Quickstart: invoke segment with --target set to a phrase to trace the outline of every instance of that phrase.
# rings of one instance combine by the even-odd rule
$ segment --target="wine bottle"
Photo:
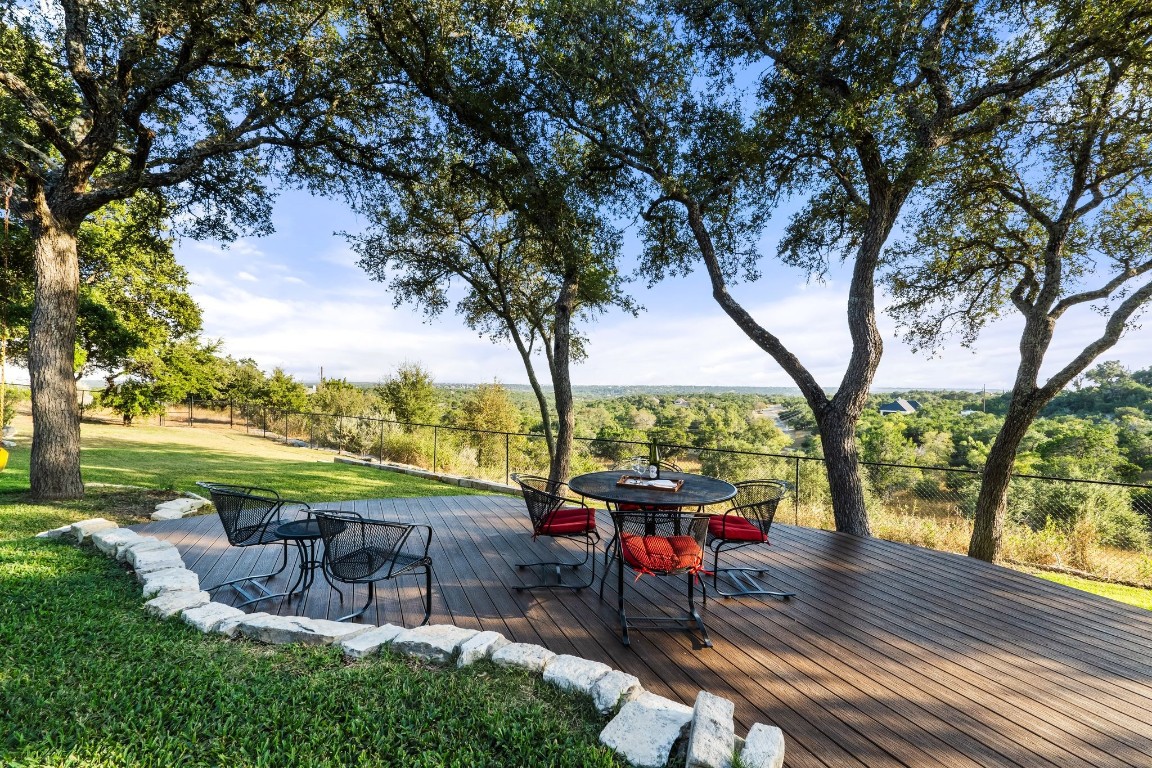
[[[656,443],[654,441],[649,444],[649,461],[648,476],[652,479],[659,479],[660,475],[659,466],[659,455]]]

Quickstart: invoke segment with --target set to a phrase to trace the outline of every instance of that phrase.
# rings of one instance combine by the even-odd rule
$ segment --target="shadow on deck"
[[[638,676],[648,690],[690,704],[701,688],[734,700],[739,731],[758,721],[781,726],[787,739],[787,766],[908,766],[1032,766],[1047,768],[1152,767],[1152,613],[968,558],[878,540],[781,525],[774,526],[773,546],[765,554],[739,553],[750,562],[763,558],[773,582],[798,594],[789,603],[769,599],[709,600],[706,618],[715,648],[698,650],[687,632],[635,632],[631,650],[619,643],[615,580],[610,578],[601,604],[594,588],[577,593],[560,590],[517,593],[511,588],[536,576],[513,568],[520,560],[536,560],[552,544],[531,538],[521,500],[498,495],[360,501],[322,505],[432,526],[435,575],[432,622],[498,631],[513,639],[600,661]],[[205,585],[274,567],[279,547],[231,549],[215,514],[141,526],[138,530],[174,543]],[[305,599],[259,603],[254,610],[334,619],[365,598],[360,590],[341,601],[321,578]],[[411,625],[422,613],[413,581],[396,586],[386,581],[363,622]],[[682,601],[682,583],[645,577],[635,584],[627,574],[630,611],[672,614]],[[292,563],[276,584],[285,586],[296,573]],[[227,603],[235,594],[225,588],[215,598]]]

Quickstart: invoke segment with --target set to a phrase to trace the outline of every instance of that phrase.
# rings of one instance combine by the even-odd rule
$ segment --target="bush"
[[[431,467],[432,447],[430,443],[417,433],[397,433],[384,437],[382,453],[384,460],[399,463],[423,467]]]
[[[1101,544],[1130,551],[1142,551],[1148,549],[1152,540],[1146,525],[1146,518],[1130,507],[1126,509],[1110,509],[1097,516],[1096,526]]]

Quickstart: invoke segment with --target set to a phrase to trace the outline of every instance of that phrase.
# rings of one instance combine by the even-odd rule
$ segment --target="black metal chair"
[[[761,595],[770,596],[786,600],[796,594],[766,589],[750,575],[763,576],[767,570],[763,568],[718,568],[718,560],[722,550],[730,551],[753,545],[770,545],[768,535],[779,503],[789,491],[789,483],[779,480],[749,480],[736,483],[737,493],[729,510],[722,515],[712,516],[708,529],[708,546],[713,550],[713,586],[718,595],[725,597]],[[737,587],[729,592],[720,589],[718,579],[722,573]]]
[[[655,510],[627,511],[613,510],[612,516],[616,532],[618,611],[623,645],[630,646],[629,628],[676,629],[698,629],[703,647],[713,647],[705,624],[695,605],[695,588],[704,564],[704,548],[708,532],[709,516],[696,513],[671,514]],[[668,576],[687,575],[686,614],[677,617],[659,616],[628,616],[625,606],[625,567],[639,575]],[[703,605],[707,604],[707,589],[702,581],[700,587]]]
[[[520,485],[532,526],[533,539],[542,536],[561,539],[582,540],[585,545],[585,556],[580,562],[560,561],[545,561],[518,564],[517,569],[541,567],[555,568],[556,582],[541,581],[535,584],[516,586],[517,591],[541,588],[583,589],[594,584],[596,573],[596,558],[591,556],[599,539],[594,509],[583,506],[581,502],[564,497],[561,492],[567,487],[565,483],[552,483],[547,478],[529,475],[514,475],[513,479]],[[591,562],[591,575],[587,582],[564,584],[562,577],[562,568],[577,569]]]
[[[431,606],[432,561],[428,554],[432,533],[432,527],[365,518],[354,512],[315,509],[314,514],[318,523],[324,545],[322,568],[327,579],[352,584],[368,584],[368,597],[362,609],[336,620],[341,621],[360,617],[375,601],[375,584],[380,581],[389,580],[408,574],[417,575],[422,571],[424,576],[424,614],[420,626],[429,622]]]
[[[287,566],[289,541],[277,536],[277,529],[286,521],[281,517],[285,505],[298,505],[306,512],[310,510],[308,503],[280,498],[276,491],[266,488],[199,481],[195,484],[207,490],[221,522],[230,545],[236,547],[262,546],[277,543],[283,548],[279,567],[272,572],[241,577],[220,583],[205,590],[211,592],[230,585],[244,600],[235,607],[241,607],[272,598],[285,596],[289,593],[275,593],[259,582],[280,575]],[[256,592],[244,588],[245,583]]]
[[[679,512],[681,508],[675,505],[645,505],[630,503],[620,503],[615,506],[621,511],[660,510],[672,512]],[[626,461],[617,463],[612,470],[625,471],[633,470],[635,461],[639,460],[647,465],[648,457],[636,456]],[[657,462],[661,471],[682,472],[683,470],[676,464],[665,459],[658,459]],[[607,569],[611,564],[610,559],[614,550],[616,539],[615,533],[612,539],[606,544],[604,552],[604,559]]]

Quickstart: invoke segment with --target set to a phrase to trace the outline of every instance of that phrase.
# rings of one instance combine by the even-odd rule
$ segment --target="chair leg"
[[[432,566],[430,563],[425,569],[425,610],[423,619],[420,626],[427,625],[430,619],[432,592]]]
[[[368,582],[368,596],[367,600],[361,609],[353,613],[337,619],[336,621],[341,622],[359,617],[366,612],[375,599],[375,582]]]
[[[797,594],[767,589],[761,584],[748,574],[754,574],[758,576],[765,574],[766,569],[748,568],[726,568],[722,569],[718,567],[718,557],[724,542],[720,542],[713,547],[714,555],[713,580],[715,592],[725,598],[748,596],[768,596],[783,600],[788,600]],[[736,588],[726,591],[719,587],[718,578],[721,573],[725,574],[726,577]]]
[[[713,645],[701,615],[695,608],[694,595],[695,583],[697,579],[697,575],[692,573],[687,573],[688,585],[688,617],[694,621],[701,634],[703,647],[711,648]],[[706,588],[701,581],[701,590],[703,594],[703,601],[706,606]]]
[[[516,566],[517,570],[522,570],[526,568],[549,567],[554,569],[556,576],[555,582],[547,581],[541,581],[534,584],[515,586],[515,591],[523,591],[541,588],[565,589],[580,590],[591,586],[595,582],[596,566],[596,557],[593,556],[597,539],[591,536],[585,536],[585,556],[580,562],[560,561],[544,561],[532,563],[521,563]],[[572,584],[565,584],[562,580],[562,568],[570,568],[575,570],[589,563],[591,561],[591,575],[587,582]]]
[[[628,627],[628,619],[625,611],[624,588],[624,566],[622,558],[618,560],[618,615],[621,627],[622,642],[625,647],[630,647],[630,641]]]
[[[204,590],[211,593],[224,587],[231,586],[244,600],[235,607],[241,607],[273,597],[283,596],[279,593],[274,593],[264,585],[256,582],[277,576],[286,569],[288,558],[288,541],[282,541],[282,553],[279,567],[274,571],[267,573],[242,577],[219,583]],[[251,592],[240,585],[248,582],[253,582],[250,586],[259,592],[257,593]]]

